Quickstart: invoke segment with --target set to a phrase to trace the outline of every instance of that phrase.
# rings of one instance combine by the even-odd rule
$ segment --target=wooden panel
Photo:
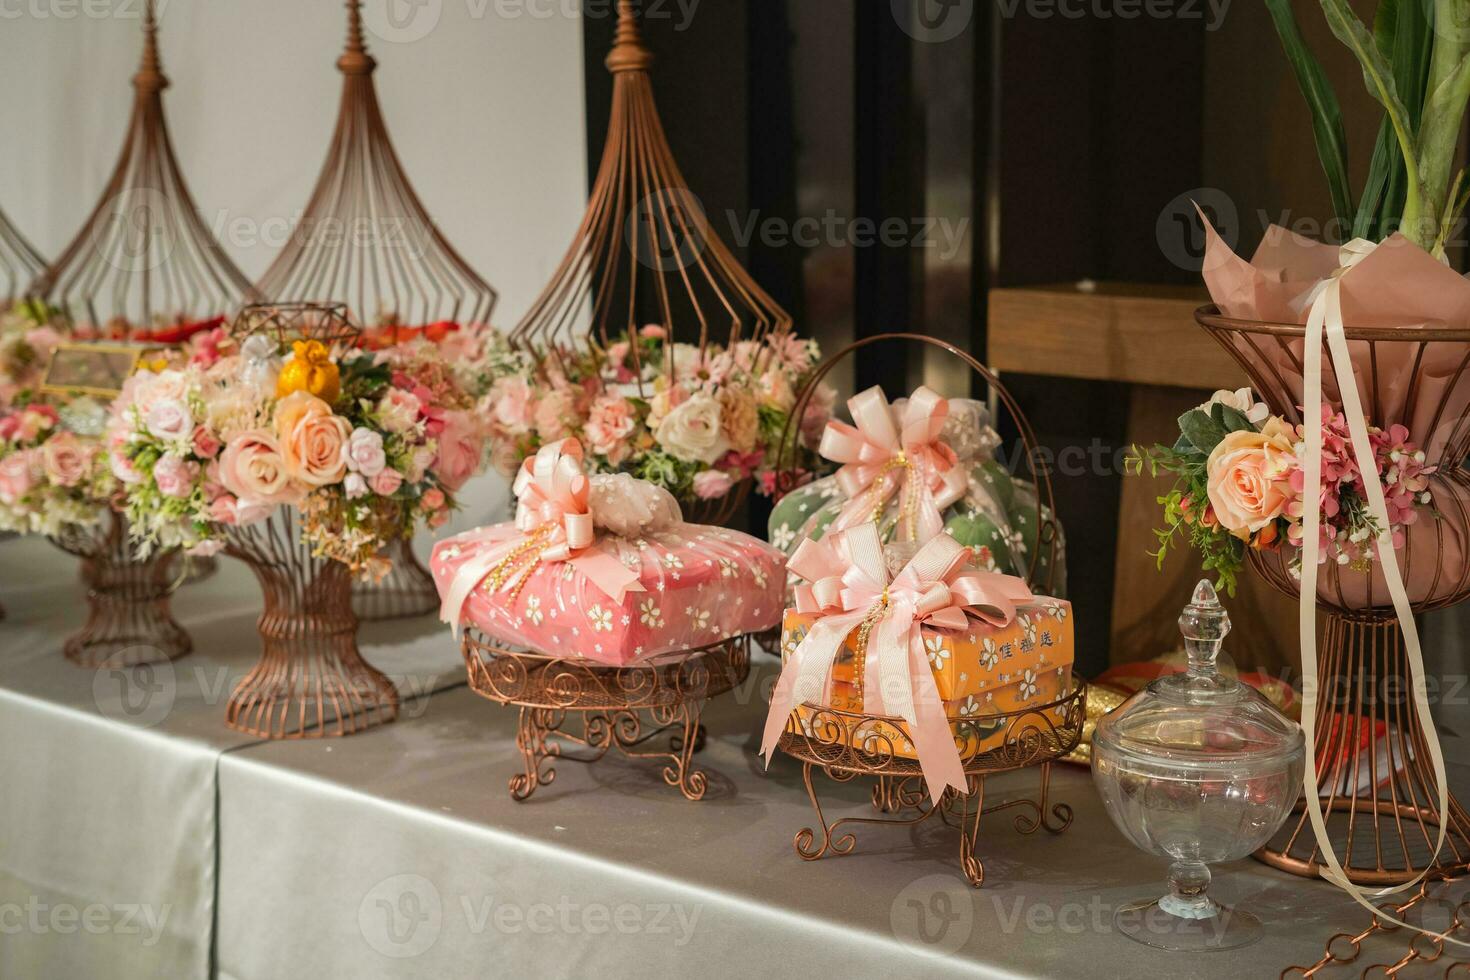
[[[989,296],[989,364],[1003,371],[1215,390],[1244,384],[1244,373],[1193,320],[1193,311],[1209,299],[1202,287],[1105,283],[1083,290],[1072,284],[992,289]]]

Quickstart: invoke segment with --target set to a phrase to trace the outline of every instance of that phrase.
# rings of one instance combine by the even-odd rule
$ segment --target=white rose
[[[697,392],[671,410],[658,425],[655,436],[660,445],[675,458],[688,462],[713,463],[731,448],[722,431],[720,405],[717,398],[705,392]]]
[[[155,402],[147,409],[144,420],[148,430],[154,437],[167,442],[180,441],[191,436],[194,430],[194,420],[186,404],[179,398],[165,398]]]
[[[1268,406],[1254,400],[1252,389],[1248,386],[1233,391],[1222,389],[1215,392],[1207,402],[1199,406],[1199,410],[1209,413],[1212,406],[1216,404],[1222,404],[1239,412],[1255,425],[1263,423],[1270,414]]]

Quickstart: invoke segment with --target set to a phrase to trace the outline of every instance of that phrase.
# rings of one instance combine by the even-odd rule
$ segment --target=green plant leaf
[[[1184,436],[1196,451],[1206,454],[1210,453],[1226,434],[1225,429],[1203,410],[1195,409],[1183,414],[1178,420],[1180,429]]]
[[[1312,114],[1314,137],[1319,158],[1327,179],[1335,215],[1343,228],[1348,227],[1353,220],[1354,210],[1352,191],[1349,183],[1345,129],[1338,100],[1324,70],[1302,37],[1293,13],[1290,0],[1265,0],[1284,50]]]
[[[1432,0],[1382,0],[1375,17],[1374,34],[1379,49],[1393,66],[1396,87],[1403,100],[1411,128],[1417,131],[1422,116],[1423,98],[1429,74],[1433,40]],[[1405,166],[1392,123],[1386,113],[1381,124],[1351,235],[1376,241],[1386,238],[1400,224],[1406,196]]]
[[[1394,72],[1376,41],[1345,0],[1320,0],[1329,25],[1335,36],[1351,50],[1361,66],[1368,89],[1384,107],[1403,156],[1407,177],[1405,219],[1420,221],[1419,207],[1421,196],[1419,185],[1418,145],[1409,112],[1400,97]]]
[[[1215,407],[1220,410],[1219,417],[1215,420],[1220,423],[1226,432],[1245,431],[1256,432],[1256,428],[1245,415],[1233,407],[1217,403]]]

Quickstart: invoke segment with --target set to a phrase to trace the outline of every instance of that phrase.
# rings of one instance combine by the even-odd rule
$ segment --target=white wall
[[[396,148],[428,211],[461,254],[501,293],[495,322],[509,328],[527,308],[560,260],[585,206],[586,171],[581,26],[574,3],[509,4],[495,0],[367,0],[368,45],[378,62],[377,89]],[[172,81],[164,102],[175,147],[196,202],[248,277],[259,277],[275,252],[257,230],[297,216],[318,174],[337,109],[342,78],[334,66],[345,37],[346,12],[340,0],[160,0],[163,69]],[[140,59],[142,0],[0,0],[0,206],[49,259],[65,246],[94,203],[115,159],[132,101],[129,80]],[[466,517],[481,519],[495,494],[485,484]]]

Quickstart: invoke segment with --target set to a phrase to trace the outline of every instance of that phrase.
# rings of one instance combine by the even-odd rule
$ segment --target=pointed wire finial
[[[345,51],[337,63],[339,70],[347,74],[368,74],[375,68],[376,62],[367,52],[361,14],[361,0],[345,0],[348,13],[348,31]]]
[[[612,49],[604,63],[611,73],[630,71],[647,71],[654,57],[644,44],[633,0],[618,0],[618,20]]]
[[[132,81],[138,90],[157,91],[167,87],[168,81],[162,70],[157,41],[158,26],[155,11],[154,0],[147,0],[144,13],[144,50],[139,70]]]

